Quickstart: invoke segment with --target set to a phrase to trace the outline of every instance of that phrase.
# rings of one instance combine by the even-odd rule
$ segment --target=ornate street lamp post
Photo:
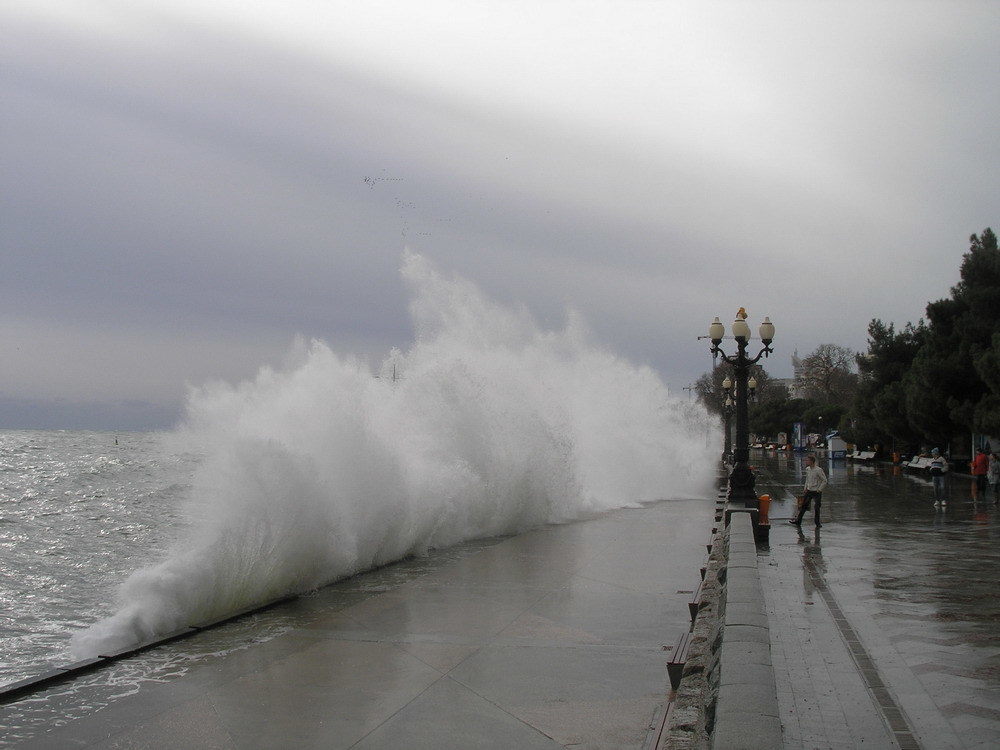
[[[732,447],[732,434],[731,423],[735,408],[733,380],[727,375],[722,382],[722,386],[724,397],[723,401],[724,435],[724,444],[723,461],[729,463],[731,459]],[[757,382],[755,378],[751,376],[748,381],[748,391],[750,400],[752,400],[757,386]]]
[[[776,329],[767,316],[758,329],[763,348],[751,359],[747,354],[747,348],[750,337],[750,330],[742,307],[732,326],[732,333],[737,345],[737,353],[731,356],[722,351],[721,344],[725,334],[725,327],[717,316],[709,328],[713,356],[719,356],[733,367],[736,388],[735,407],[736,427],[734,457],[734,465],[729,478],[729,503],[734,506],[757,508],[758,500],[755,491],[755,479],[749,464],[749,439],[748,410],[750,367],[773,351],[770,346]]]
[[[724,442],[723,461],[728,463],[732,449],[731,419],[734,409],[734,403],[731,392],[732,382],[727,376],[723,382],[723,387],[726,394],[723,404],[724,428],[725,432],[724,437]]]

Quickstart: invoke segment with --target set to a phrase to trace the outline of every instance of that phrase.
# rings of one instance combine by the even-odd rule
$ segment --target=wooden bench
[[[704,584],[704,580],[702,579],[694,593],[692,600],[688,602],[689,609],[692,625],[693,626],[703,602],[702,601],[702,596]]]
[[[674,646],[670,659],[667,663],[668,674],[672,690],[676,691],[678,689],[686,662],[690,645],[691,637],[690,631],[684,631]]]

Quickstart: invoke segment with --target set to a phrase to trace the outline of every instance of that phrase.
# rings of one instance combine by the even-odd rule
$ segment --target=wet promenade
[[[715,498],[666,502],[609,513],[593,519],[464,546],[362,575],[242,622],[168,645],[0,709],[5,745],[22,748],[172,748],[267,749],[486,748],[530,750],[644,748],[664,708],[668,687],[665,650],[690,624],[688,602],[698,584],[710,541]]]
[[[589,520],[471,544],[354,578],[276,609],[164,647],[0,708],[0,746],[52,750],[63,748],[436,748],[571,748],[651,750],[668,691],[665,650],[690,623],[688,608],[711,537],[715,497],[625,509]],[[783,746],[790,750],[877,748],[939,750],[1000,748],[1000,597],[997,580],[1000,510],[991,497],[974,498],[968,477],[951,477],[948,506],[935,508],[929,482],[892,466],[822,462],[832,480],[823,500],[823,527],[788,525],[803,476],[800,458],[757,453],[758,489],[772,495],[770,544],[757,555]]]
[[[754,457],[761,469],[760,490],[772,495],[770,548],[758,561],[770,622],[772,651],[785,749],[854,748],[994,749],[1000,747],[1000,587],[997,570],[1000,560],[1000,510],[993,497],[975,498],[969,477],[950,477],[948,506],[935,508],[929,481],[893,466],[823,462],[831,480],[823,502],[822,528],[816,530],[808,513],[800,531],[787,523],[802,479],[800,462],[772,454]]]

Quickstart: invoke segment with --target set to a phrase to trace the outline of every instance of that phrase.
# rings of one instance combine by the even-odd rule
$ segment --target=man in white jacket
[[[821,527],[820,516],[821,509],[822,493],[827,485],[827,478],[822,468],[816,465],[816,457],[811,454],[806,457],[806,476],[804,488],[804,496],[802,504],[796,519],[789,522],[794,525],[800,526],[805,513],[809,510],[811,502],[815,500],[814,518],[816,528]]]

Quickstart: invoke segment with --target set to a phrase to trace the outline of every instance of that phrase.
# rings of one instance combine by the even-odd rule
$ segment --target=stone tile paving
[[[935,508],[930,483],[896,467],[824,462],[832,481],[824,496],[822,529],[804,525],[801,532],[788,524],[803,475],[800,459],[772,455],[755,457],[760,468],[759,491],[772,494],[770,545],[759,561],[772,628],[772,648],[787,748],[909,747],[975,749],[1000,748],[1000,592],[995,571],[1000,540],[1000,508],[991,497],[975,498],[968,477],[949,478],[949,505]]]
[[[896,745],[878,707],[870,695],[822,598],[807,574],[803,575],[802,561],[795,548],[783,543],[777,547],[772,543],[772,555],[760,561],[760,571],[771,628],[772,653],[786,750],[821,748],[853,749],[858,747],[889,748]],[[786,530],[772,530],[772,537]]]

